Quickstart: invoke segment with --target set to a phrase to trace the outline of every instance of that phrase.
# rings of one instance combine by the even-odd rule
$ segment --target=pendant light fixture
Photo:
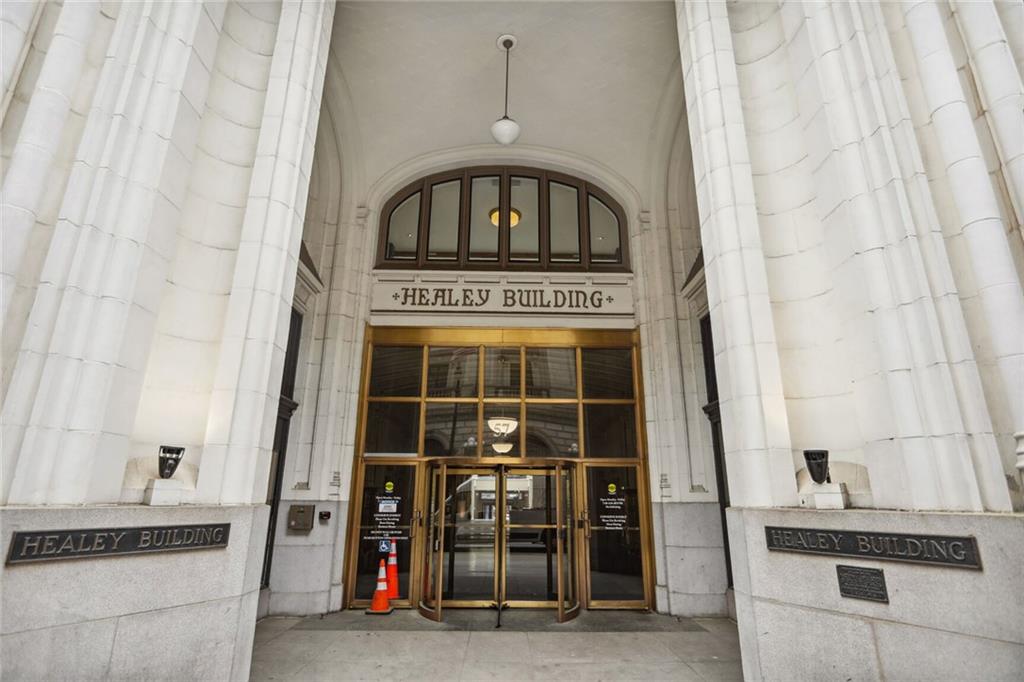
[[[506,61],[505,78],[505,102],[504,115],[491,125],[491,134],[495,141],[503,145],[510,145],[516,141],[520,133],[520,126],[516,121],[508,116],[509,68],[510,51],[516,46],[517,40],[513,35],[505,34],[498,38],[498,48],[505,50]]]

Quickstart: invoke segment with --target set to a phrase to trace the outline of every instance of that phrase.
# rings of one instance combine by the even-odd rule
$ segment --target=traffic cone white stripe
[[[397,543],[395,538],[391,538],[390,543],[389,554],[387,562],[388,595],[390,599],[395,599],[399,598],[398,572],[397,557]]]

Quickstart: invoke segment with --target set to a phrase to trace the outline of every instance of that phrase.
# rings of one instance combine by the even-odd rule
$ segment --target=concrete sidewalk
[[[250,680],[418,680],[674,680],[678,682],[720,682],[742,680],[735,623],[726,619],[681,619],[665,616],[624,612],[585,612],[573,623],[536,628],[533,620],[550,621],[551,612],[504,612],[502,629],[494,629],[494,611],[451,611],[445,624],[430,623],[413,611],[397,611],[388,617],[373,617],[350,611],[319,618],[268,618],[257,624]]]

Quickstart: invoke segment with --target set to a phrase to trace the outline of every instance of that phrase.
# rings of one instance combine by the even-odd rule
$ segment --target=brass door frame
[[[566,529],[575,547],[578,608],[653,609],[654,600],[654,550],[647,459],[647,441],[639,331],[633,330],[371,327],[365,328],[353,467],[350,489],[345,560],[342,564],[343,608],[363,608],[369,604],[369,599],[355,599],[360,517],[366,464],[415,465],[413,527],[410,531],[411,556],[408,600],[394,606],[407,609],[421,602],[423,561],[428,549],[426,510],[430,489],[430,472],[436,464],[484,469],[505,465],[518,468],[549,467],[575,463],[572,486],[576,505],[575,528]],[[423,457],[426,404],[431,402],[493,404],[520,403],[520,424],[526,423],[526,404],[578,404],[579,452],[577,457],[483,456],[483,408],[478,413],[477,436],[478,448],[476,457]],[[589,503],[586,494],[586,470],[591,466],[635,466],[637,471],[643,571],[644,600],[618,603],[590,600],[589,552],[583,527]],[[423,345],[423,361],[420,398],[374,399],[381,402],[417,402],[422,406],[416,454],[397,456],[364,456],[371,354],[374,345]],[[430,398],[426,395],[429,346],[476,346],[479,350],[478,379],[482,387],[484,371],[484,347],[522,346],[520,398],[512,399],[479,397],[471,398]],[[585,453],[584,404],[616,404],[633,403],[637,438],[637,458],[589,458]],[[577,397],[566,399],[525,398],[525,349],[532,347],[572,347],[576,349]],[[582,399],[582,350],[586,348],[624,348],[632,349],[634,396],[631,400]],[[520,453],[525,452],[524,430],[520,428]],[[530,602],[510,603],[527,606]]]

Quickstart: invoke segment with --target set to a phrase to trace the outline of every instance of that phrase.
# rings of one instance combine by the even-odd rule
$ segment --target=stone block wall
[[[1012,682],[1024,669],[1024,593],[1019,589],[1024,563],[1024,527],[1019,516],[1000,514],[967,514],[870,511],[843,511],[730,509],[728,516],[744,674],[748,681],[830,679],[871,680],[980,680]],[[932,565],[771,551],[766,548],[764,525],[792,527],[976,537],[983,567],[980,571]],[[889,604],[840,597],[835,568],[837,564],[869,567],[883,570],[889,597]]]
[[[0,569],[0,676],[10,680],[196,679],[247,680],[257,607],[268,508],[262,505],[198,506],[178,508],[128,506],[23,508],[0,509],[3,557],[7,555],[14,531],[220,523],[231,523],[228,546],[223,548],[6,565]]]
[[[653,504],[653,522],[657,559],[657,608],[659,612],[682,616],[728,616],[726,562],[718,502],[704,503],[699,502],[681,503],[662,502]]]
[[[276,530],[269,589],[261,605],[259,616],[274,615],[305,615],[326,613],[340,608],[340,601],[332,600],[332,586],[340,586],[342,580],[347,518],[347,504],[336,500],[322,500],[316,501],[281,499]],[[314,525],[310,533],[289,531],[287,527],[287,511],[290,504],[315,504]],[[316,518],[321,511],[329,511],[332,517],[325,523]]]

